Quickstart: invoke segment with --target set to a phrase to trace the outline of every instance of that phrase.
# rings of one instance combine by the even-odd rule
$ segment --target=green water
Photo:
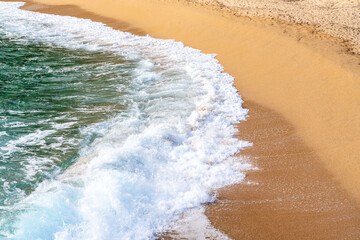
[[[89,126],[105,121],[127,109],[129,101],[125,98],[137,63],[127,61],[110,53],[92,52],[44,46],[19,39],[13,40],[0,35],[0,181],[0,206],[10,206],[32,192],[41,182],[64,170],[78,158],[80,149],[91,142],[103,133],[89,130]]]

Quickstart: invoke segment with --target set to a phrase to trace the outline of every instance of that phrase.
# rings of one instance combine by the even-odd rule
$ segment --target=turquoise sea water
[[[53,48],[33,43],[24,43],[16,39],[10,39],[0,36],[0,117],[1,121],[0,130],[0,137],[1,187],[4,191],[0,191],[1,203],[4,206],[13,204],[23,196],[31,193],[39,183],[66,169],[79,155],[81,148],[90,144],[100,133],[83,131],[88,126],[108,120],[116,114],[125,111],[128,107],[127,99],[123,97],[130,89],[131,74],[137,63],[124,60],[118,56],[96,52],[91,53],[81,50],[70,50],[62,48]]]
[[[212,56],[170,40],[159,40],[148,37],[139,37],[124,33],[87,20],[28,12],[18,9],[21,3],[0,3],[0,239],[152,239],[185,211],[214,199],[212,190],[219,187],[241,181],[244,176],[241,171],[246,165],[228,158],[248,144],[232,137],[236,131],[232,124],[245,118],[247,111],[241,108],[241,99],[232,85],[232,77],[221,72],[222,68]]]

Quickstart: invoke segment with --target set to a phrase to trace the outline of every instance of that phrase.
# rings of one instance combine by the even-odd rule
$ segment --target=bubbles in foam
[[[14,151],[18,151],[23,147],[21,146],[32,145],[42,145],[43,143],[43,138],[55,132],[56,131],[51,130],[47,130],[43,131],[39,130],[37,131],[29,134],[19,138],[20,139],[9,141],[6,146],[0,147],[1,150],[4,151],[4,154],[10,154],[14,152]]]
[[[129,70],[129,87],[113,86],[121,96],[119,100],[125,102],[127,107],[109,120],[87,126],[79,130],[86,135],[95,134],[97,138],[83,147],[79,160],[70,168],[53,179],[42,182],[34,192],[13,206],[8,213],[12,227],[9,231],[2,230],[2,234],[14,239],[153,239],[186,210],[214,200],[213,189],[241,181],[245,177],[241,171],[249,167],[230,157],[249,144],[233,137],[236,131],[232,124],[245,119],[247,111],[241,107],[242,101],[233,85],[233,77],[222,72],[223,68],[212,55],[204,54],[198,50],[186,47],[180,42],[136,36],[106,27],[102,24],[88,20],[42,14],[19,10],[20,3],[0,3],[0,23],[8,36],[24,41],[37,42],[52,47],[63,47],[71,49],[83,49],[91,52],[102,51],[136,61],[135,69]],[[8,151],[35,139],[39,140],[46,134],[52,134],[53,129],[46,132],[38,132],[12,143]],[[53,124],[54,129],[66,129],[74,124],[70,122],[62,124]],[[79,112],[83,111],[92,114],[90,108],[77,108]],[[97,106],[105,112],[108,106]],[[50,149],[61,145],[50,145]]]
[[[208,219],[205,214],[205,209],[202,205],[201,207],[191,209],[185,212],[177,222],[173,225],[171,225],[168,234],[172,239],[179,239],[179,235],[183,239],[206,239],[227,240],[231,240],[228,236],[213,227]]]

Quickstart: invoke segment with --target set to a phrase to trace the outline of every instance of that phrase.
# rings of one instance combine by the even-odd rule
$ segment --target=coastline
[[[306,26],[298,33],[302,36],[301,41],[283,32],[284,25],[277,27],[274,21],[224,15],[215,10],[187,3],[164,0],[140,0],[129,2],[124,0],[100,2],[96,1],[86,2],[81,0],[73,1],[58,1],[38,0],[39,3],[45,3],[63,5],[72,3],[87,11],[129,23],[154,37],[166,39],[171,38],[182,42],[186,45],[203,51],[207,53],[217,53],[217,58],[224,67],[224,71],[235,77],[235,85],[244,99],[252,101],[278,112],[294,125],[300,137],[317,152],[321,160],[341,184],[356,198],[360,200],[360,168],[358,148],[360,144],[360,103],[359,99],[360,59],[358,55],[350,55],[337,45],[338,41],[322,33],[314,33]],[[287,31],[299,27],[289,25]]]
[[[270,23],[265,24],[260,21],[232,17],[227,18],[217,15],[208,17],[206,11],[202,12],[197,8],[191,9],[187,6],[165,3],[162,7],[170,11],[154,19],[154,23],[147,23],[149,12],[153,13],[150,8],[151,2],[141,6],[141,1],[135,4],[122,2],[124,19],[122,13],[118,13],[119,20],[114,19],[115,10],[110,11],[106,18],[102,17],[105,13],[94,11],[97,5],[95,0],[89,4],[75,1],[74,3],[89,11],[76,16],[81,11],[68,7],[53,7],[45,8],[35,4],[25,6],[30,10],[87,18],[103,22],[115,28],[141,35],[148,33],[155,37],[166,38],[174,38],[190,46],[210,52],[220,53],[218,58],[227,71],[236,78],[235,84],[246,102],[258,102],[250,105],[250,117],[247,124],[253,124],[252,113],[263,106],[273,109],[285,118],[279,124],[286,127],[286,123],[290,122],[289,126],[293,126],[292,137],[312,148],[306,147],[311,154],[310,161],[318,172],[326,172],[319,180],[316,174],[310,176],[309,182],[316,183],[308,188],[314,192],[320,190],[316,186],[333,186],[333,195],[327,195],[322,199],[313,196],[305,200],[310,201],[335,199],[330,202],[330,207],[322,214],[323,232],[335,236],[339,236],[329,230],[335,226],[328,223],[335,222],[336,232],[340,233],[351,230],[353,234],[358,234],[359,212],[355,198],[359,199],[360,194],[356,182],[357,169],[337,169],[342,167],[340,163],[328,158],[335,151],[337,157],[341,156],[339,152],[330,149],[333,145],[323,148],[328,142],[323,136],[330,137],[334,142],[340,133],[327,134],[331,129],[324,130],[329,124],[322,126],[324,117],[332,124],[345,123],[351,111],[357,109],[356,83],[360,76],[357,72],[356,61],[356,56],[338,56],[336,52],[331,52],[324,56],[324,49],[318,48],[314,50],[299,42],[286,36],[279,35],[279,30],[268,29]],[[241,221],[246,222],[245,218],[241,219],[235,216],[229,218],[229,212],[233,212],[235,203],[240,202],[239,198],[228,197],[237,191],[236,195],[246,196],[238,189],[244,188],[243,184],[220,190],[218,203],[210,206],[207,211],[209,218],[216,227],[235,238],[248,236],[244,233],[231,233],[232,226],[226,221],[237,224]],[[344,87],[335,81],[343,78],[345,87],[341,90],[350,90],[350,96],[343,99],[344,93],[335,91],[335,95],[331,96],[319,96],[318,90],[324,88],[324,79],[328,79],[331,84],[330,90],[336,87]],[[330,122],[339,109],[331,110],[327,100],[334,96],[335,100],[343,100],[338,105],[353,103],[340,120]],[[351,152],[356,154],[357,132],[356,124],[359,119],[354,118],[353,123],[344,133],[353,143],[345,149],[346,154],[351,156]],[[190,20],[181,21],[173,28],[173,22],[163,25],[157,25],[162,18],[173,14],[174,19],[182,19],[183,13],[188,17],[193,16],[197,24],[193,27],[189,27]],[[261,138],[261,132],[254,134],[255,138],[251,139],[255,144],[254,148],[247,150],[255,152],[250,154],[245,150],[239,154],[257,159],[262,153],[257,146],[256,140]],[[266,214],[266,204],[262,212],[265,216],[261,223],[270,223],[274,217],[270,215],[278,213],[276,204]],[[288,225],[281,229],[262,229],[262,233],[272,234],[273,238],[279,237],[279,231],[283,232],[294,227]],[[198,40],[191,37],[205,20],[214,27],[200,32]],[[243,49],[238,49],[234,52],[232,47],[222,47],[222,40],[227,38],[230,43],[238,43]],[[309,94],[310,99],[299,99],[300,95],[290,96],[298,91],[312,90]],[[249,219],[255,220],[251,207],[259,207],[249,203],[245,204]],[[319,106],[310,106],[314,109],[307,110],[309,102],[316,100],[326,111],[319,112]],[[285,223],[294,213],[294,209],[285,213],[279,213]],[[239,137],[244,140],[244,131],[255,128],[250,126],[243,128],[239,123]],[[275,145],[265,154],[276,155],[280,154]],[[319,221],[314,216],[307,219],[306,225],[314,224]],[[224,36],[216,37],[218,29],[224,28],[224,24],[229,26],[224,29]],[[334,208],[340,202],[342,206],[338,212],[326,211]],[[283,89],[287,89],[284,96],[276,96],[272,99],[276,93],[281,93]],[[299,147],[299,143],[290,143],[290,148],[295,149]],[[263,130],[270,130],[266,124],[256,128]],[[203,40],[210,36],[215,36],[208,43]],[[294,82],[285,81],[288,77],[295,77]],[[262,177],[255,177],[253,181],[262,182]],[[302,114],[310,116],[310,122],[303,118]],[[320,114],[319,120],[313,119],[316,113]],[[253,190],[248,195],[250,201],[254,194]],[[320,82],[310,83],[318,78],[323,78]],[[179,12],[173,10],[174,5],[180,8]],[[320,194],[326,192],[326,188],[321,188]],[[356,162],[349,161],[353,166],[357,167]],[[299,112],[294,111],[293,107],[299,107]],[[281,223],[280,217],[276,217],[277,223]],[[297,196],[298,192],[294,191],[291,196]],[[293,223],[304,224],[305,220]],[[256,83],[252,84],[250,79],[255,79]],[[340,139],[345,146],[346,139]],[[312,209],[306,208],[302,212],[310,211]],[[330,70],[334,70],[333,74],[326,73]],[[255,174],[248,172],[249,178]],[[350,173],[350,177],[344,177],[346,173]],[[232,204],[224,206],[224,201]],[[304,191],[309,197],[311,192]],[[63,5],[66,1],[57,1]],[[278,56],[274,57],[274,48]],[[294,187],[300,187],[296,181]],[[342,185],[351,195],[343,190]],[[130,24],[122,23],[123,19]],[[332,115],[326,116],[329,110]],[[286,152],[285,157],[292,155]],[[276,136],[269,138],[274,141]],[[263,197],[270,198],[266,193]],[[131,10],[126,13],[126,7]],[[236,38],[241,36],[241,42]],[[299,71],[305,69],[305,74]],[[139,16],[146,16],[142,20]],[[310,79],[301,81],[305,77]],[[268,173],[267,180],[271,179]],[[165,9],[159,9],[160,13]],[[298,229],[299,232],[306,229]],[[255,237],[249,233],[249,237]],[[263,113],[262,116],[269,116]],[[265,236],[271,239],[270,235]],[[285,98],[288,102],[283,102]],[[330,169],[330,174],[326,169]]]

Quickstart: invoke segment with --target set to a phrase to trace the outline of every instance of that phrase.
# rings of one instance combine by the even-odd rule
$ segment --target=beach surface
[[[213,225],[235,239],[358,239],[360,235],[360,164],[359,160],[360,132],[360,57],[354,53],[357,48],[356,42],[349,43],[337,38],[320,32],[318,28],[305,24],[292,24],[278,20],[265,19],[257,17],[242,17],[221,5],[206,6],[184,2],[152,0],[122,1],[93,1],[73,0],[57,1],[38,0],[39,3],[64,5],[58,7],[31,3],[23,7],[29,10],[87,18],[103,22],[115,28],[141,35],[148,34],[154,37],[182,41],[185,45],[202,50],[207,53],[216,53],[220,62],[228,73],[235,77],[235,85],[245,100],[245,107],[250,109],[248,121],[239,124],[239,139],[253,141],[254,146],[241,152],[240,156],[246,159],[260,169],[248,172],[244,183],[219,190],[218,201],[208,207],[206,212]]]

